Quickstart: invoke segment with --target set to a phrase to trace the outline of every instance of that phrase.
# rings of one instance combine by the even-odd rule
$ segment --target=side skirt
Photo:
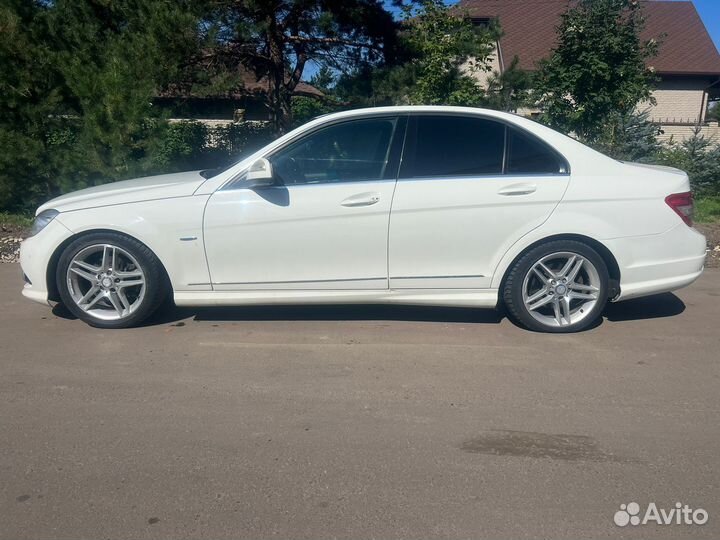
[[[179,306],[230,306],[253,305],[327,304],[385,304],[428,305],[452,307],[468,307],[495,308],[498,302],[498,289],[414,289],[386,290],[290,290],[220,291],[174,291],[174,303]]]

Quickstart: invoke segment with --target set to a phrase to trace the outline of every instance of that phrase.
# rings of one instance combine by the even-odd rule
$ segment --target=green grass
[[[15,214],[4,212],[0,212],[0,225],[15,227],[20,227],[27,228],[31,227],[34,218],[30,215],[19,214]]]
[[[695,202],[694,220],[700,223],[713,223],[720,222],[720,196],[716,197],[712,197],[698,198]]]

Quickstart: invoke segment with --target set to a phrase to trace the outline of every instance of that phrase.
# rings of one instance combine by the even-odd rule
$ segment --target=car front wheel
[[[600,318],[607,301],[609,280],[607,266],[601,256],[589,246],[580,242],[559,240],[546,243],[532,249],[515,262],[508,275],[503,291],[503,300],[509,316],[516,322],[532,330],[557,333],[581,331],[593,325]]]
[[[150,315],[162,302],[167,292],[166,280],[159,260],[146,246],[131,238],[116,233],[93,233],[75,240],[63,251],[57,267],[56,280],[62,302],[74,315],[92,326],[103,328],[122,328],[136,325]]]

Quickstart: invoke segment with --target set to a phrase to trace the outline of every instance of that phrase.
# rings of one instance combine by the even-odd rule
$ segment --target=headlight
[[[37,215],[34,221],[30,232],[30,236],[33,236],[37,234],[47,226],[59,213],[58,211],[53,209],[49,209],[44,211]]]

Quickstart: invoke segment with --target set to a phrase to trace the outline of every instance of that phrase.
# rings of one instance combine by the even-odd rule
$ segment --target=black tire
[[[507,273],[502,290],[502,298],[507,315],[513,322],[533,331],[555,333],[568,333],[581,331],[593,326],[600,318],[608,299],[609,277],[607,266],[603,258],[593,249],[582,242],[571,240],[557,240],[545,243],[533,248],[516,260]],[[577,323],[573,323],[570,316],[570,324],[561,324],[557,326],[553,326],[540,321],[530,312],[523,299],[523,289],[526,277],[530,279],[529,275],[535,265],[545,257],[557,253],[570,253],[578,255],[591,263],[597,273],[599,280],[597,299],[588,313],[582,312],[582,316]],[[552,294],[558,294],[555,290]]]
[[[164,301],[168,297],[170,290],[169,282],[161,263],[152,251],[145,245],[134,239],[119,233],[107,232],[98,232],[84,235],[74,241],[65,248],[59,260],[55,278],[61,301],[71,313],[91,326],[99,328],[112,329],[132,327],[137,325],[150,316]],[[98,244],[105,244],[116,246],[129,254],[137,261],[143,272],[145,285],[143,297],[128,315],[112,320],[107,320],[94,316],[81,308],[73,298],[68,281],[68,268],[75,257],[82,251]]]

